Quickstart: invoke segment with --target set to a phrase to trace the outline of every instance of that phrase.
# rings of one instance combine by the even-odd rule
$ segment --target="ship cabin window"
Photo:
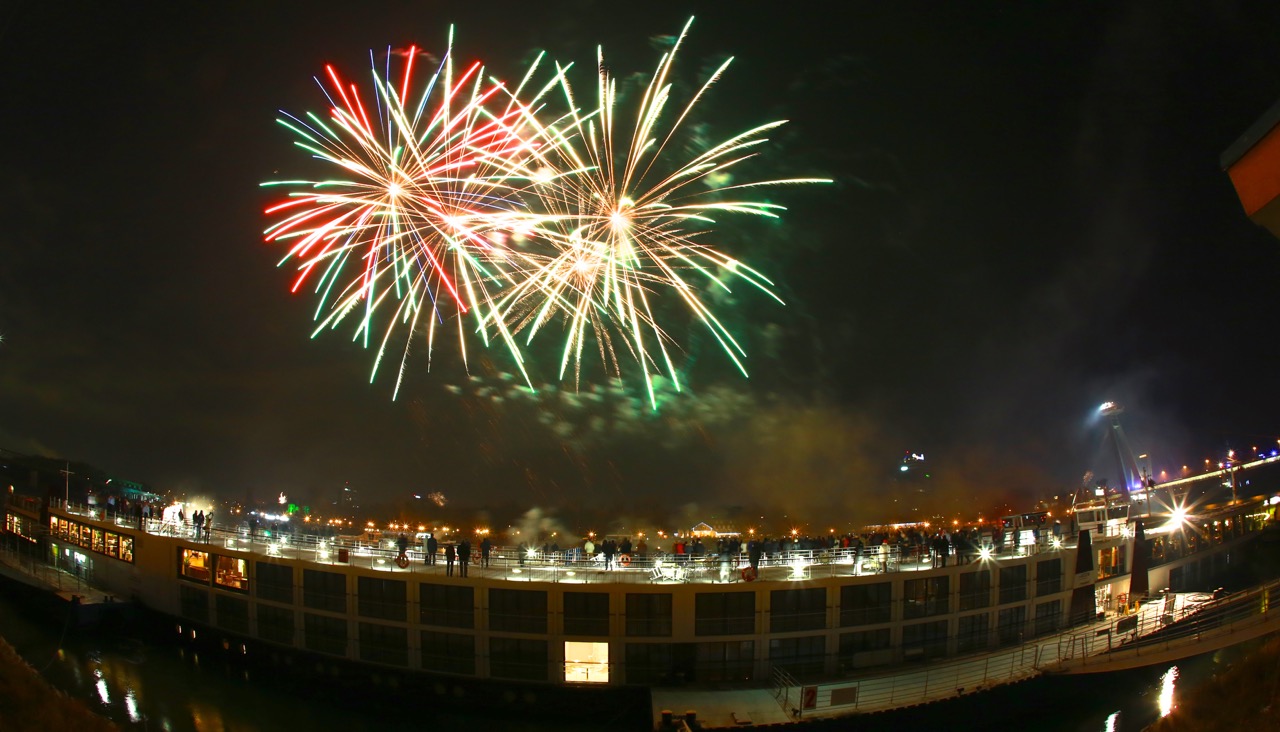
[[[491,630],[524,633],[547,633],[547,593],[543,591],[535,591],[500,589],[490,589],[488,594],[489,604],[489,626]]]
[[[475,675],[475,644],[473,636],[464,634],[429,631],[422,631],[420,635],[421,643],[421,663],[424,670],[435,672],[471,675]]]
[[[405,581],[362,576],[358,578],[358,614],[363,617],[400,621],[407,621],[407,585]]]
[[[703,642],[696,644],[696,656],[695,679],[700,682],[718,682],[751,681],[754,671],[754,640],[739,640],[737,641],[721,641]]]
[[[609,683],[608,642],[564,641],[564,681],[572,683]]]
[[[825,629],[827,624],[827,592],[825,588],[808,588],[795,590],[778,590],[771,592],[770,603],[770,631],[774,633]]]
[[[1037,574],[1037,598],[1057,593],[1062,590],[1062,560],[1060,558],[1038,562],[1036,570]]]
[[[304,613],[304,643],[307,650],[341,656],[347,656],[348,624],[346,618],[323,616],[310,613]]]
[[[631,636],[663,636],[668,637],[672,635],[672,595],[668,593],[627,593],[626,598],[626,635]]]
[[[1039,604],[1035,608],[1035,635],[1040,636],[1052,633],[1061,625],[1061,600],[1054,600],[1049,602]]]
[[[565,592],[563,596],[564,609],[563,618],[565,636],[609,636],[609,596],[605,593],[577,592]]]
[[[493,677],[537,681],[546,681],[548,676],[547,641],[539,639],[512,638],[495,636],[490,638],[490,672]]]
[[[317,570],[303,569],[303,602],[306,607],[319,610],[342,613],[347,612],[347,598],[346,577],[342,574]]]
[[[258,561],[256,565],[255,577],[256,583],[256,594],[259,599],[292,604],[294,599],[293,570],[291,566]]]
[[[247,634],[249,629],[248,601],[243,598],[225,594],[215,594],[215,600],[216,622],[219,627],[236,633]]]
[[[963,611],[988,607],[991,603],[992,574],[990,570],[984,569],[960,574],[959,597],[959,610]]]
[[[1099,580],[1126,573],[1124,547],[1118,546],[1098,550],[1098,559],[1097,563]]]
[[[904,661],[914,661],[941,657],[946,654],[947,646],[947,620],[934,621],[904,625],[902,631],[902,644]]]
[[[179,612],[183,617],[200,622],[208,623],[209,615],[209,592],[191,586],[181,585],[179,589]]]
[[[817,635],[789,638],[772,638],[769,642],[769,660],[772,665],[783,669],[800,679],[823,674],[825,664],[825,636]]]
[[[247,573],[247,562],[243,559],[234,557],[215,555],[216,564],[215,583],[221,587],[242,591],[248,591],[249,583]]]
[[[891,637],[889,628],[882,628],[873,630],[841,633],[839,643],[839,660],[842,672],[890,662]]]
[[[391,626],[362,622],[358,624],[359,656],[364,661],[400,666],[408,666],[408,630],[403,627]]]
[[[690,650],[690,644],[652,643],[627,643],[625,653],[626,682],[630,684],[658,684],[675,682],[692,678],[693,660],[685,650]]]
[[[892,584],[888,582],[881,583],[848,585],[841,588],[841,600],[840,621],[841,627],[885,623],[890,621],[892,613]]]
[[[1159,536],[1149,539],[1151,567],[1157,566],[1166,562],[1166,550],[1164,537]]]
[[[1251,513],[1240,518],[1244,524],[1244,529],[1249,532],[1255,532],[1263,530],[1270,519],[1267,513]]]
[[[1000,646],[1016,645],[1022,642],[1026,620],[1026,607],[1021,605],[999,610],[997,621],[997,632]]]
[[[458,628],[474,628],[474,594],[471,586],[427,584],[420,585],[419,602],[419,622],[428,625]]]
[[[294,610],[261,604],[257,605],[257,624],[258,638],[288,645],[294,644]],[[260,580],[258,586],[261,591],[262,584]]]
[[[208,552],[200,551],[184,548],[178,550],[180,569],[180,576],[186,579],[202,582],[207,584],[210,579],[210,556]]]
[[[92,550],[99,553],[105,553],[106,548],[105,543],[105,532],[101,529],[94,528],[92,531]]]
[[[695,634],[700,635],[731,635],[752,634],[755,629],[755,592],[707,592],[696,595],[695,620]]]
[[[904,618],[919,618],[949,613],[949,576],[939,576],[905,580],[904,585]]]
[[[1014,566],[1000,568],[999,573],[999,604],[1025,601],[1027,597],[1027,567],[1024,563]]]
[[[134,560],[133,552],[134,548],[134,538],[129,536],[121,536],[120,541],[120,549],[119,558],[124,561],[132,563]]]
[[[957,653],[965,653],[985,650],[988,646],[990,638],[990,613],[981,613],[973,615],[962,616],[958,619],[957,642]]]

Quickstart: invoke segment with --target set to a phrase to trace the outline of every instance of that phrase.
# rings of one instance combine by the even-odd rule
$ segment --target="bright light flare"
[[[809,564],[802,558],[797,557],[791,561],[791,579],[803,579],[805,576],[805,571]]]

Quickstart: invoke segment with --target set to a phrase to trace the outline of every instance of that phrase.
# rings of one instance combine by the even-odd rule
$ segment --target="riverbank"
[[[1280,637],[1273,637],[1260,649],[1186,695],[1171,714],[1148,727],[1146,732],[1236,732],[1240,730],[1280,730]]]
[[[51,730],[76,730],[80,732],[119,732],[119,727],[110,721],[94,713],[77,700],[49,685],[17,652],[8,642],[0,637],[0,714],[4,729],[10,732],[47,732]]]

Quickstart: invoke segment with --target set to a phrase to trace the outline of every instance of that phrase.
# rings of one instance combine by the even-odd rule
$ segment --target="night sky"
[[[837,13],[824,3],[435,3],[392,3],[16,3],[0,14],[5,153],[0,159],[5,221],[0,240],[0,448],[93,463],[118,476],[193,495],[262,500],[281,493],[320,504],[348,481],[369,500],[409,506],[413,494],[443,493],[457,511],[584,510],[657,518],[735,516],[759,507],[807,520],[908,518],[912,509],[966,512],[1074,489],[1087,469],[1115,481],[1119,471],[1095,407],[1116,399],[1133,451],[1148,453],[1157,472],[1252,447],[1274,448],[1280,435],[1280,341],[1271,333],[1280,243],[1246,219],[1218,156],[1280,97],[1280,3],[1258,3],[848,3]],[[439,54],[454,23],[459,60],[482,59],[492,75],[518,79],[537,49],[576,64],[574,80],[588,102],[597,43],[617,76],[652,72],[663,39],[697,16],[677,66],[676,95],[687,94],[726,55],[736,60],[698,107],[699,128],[722,139],[772,119],[789,119],[747,169],[753,177],[824,176],[836,183],[763,192],[789,208],[780,224],[737,220],[722,227],[717,244],[770,276],[786,307],[744,290],[716,307],[749,350],[745,380],[695,323],[670,321],[690,389],[650,412],[632,380],[619,387],[588,368],[582,379],[520,394],[502,352],[473,352],[469,375],[448,348],[431,362],[413,358],[399,399],[391,400],[394,367],[369,384],[373,353],[352,342],[350,325],[312,340],[314,296],[289,293],[293,269],[262,236],[273,195],[258,184],[314,169],[276,119],[280,110],[328,112],[313,78],[329,63],[365,83],[369,56],[414,43]],[[905,451],[925,453],[930,472],[927,501],[893,476]],[[556,353],[530,353],[552,379]]]

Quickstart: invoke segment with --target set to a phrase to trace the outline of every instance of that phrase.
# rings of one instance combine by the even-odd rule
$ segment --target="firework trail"
[[[266,232],[267,242],[288,241],[292,246],[280,264],[294,262],[298,271],[292,288],[295,292],[310,281],[319,298],[316,335],[350,317],[358,320],[353,337],[369,348],[379,307],[395,307],[379,339],[371,381],[399,328],[405,340],[395,389],[398,394],[414,333],[425,327],[429,360],[440,325],[454,321],[464,364],[468,329],[486,338],[485,309],[511,276],[503,268],[504,227],[511,219],[512,187],[529,178],[522,166],[537,126],[532,116],[499,82],[487,80],[479,62],[455,69],[451,30],[448,49],[423,88],[416,87],[413,72],[422,53],[414,46],[406,52],[388,52],[381,72],[371,52],[372,94],[366,97],[356,85],[344,82],[332,66],[326,66],[326,81],[316,79],[331,105],[327,120],[311,112],[300,117],[284,113],[279,122],[298,136],[294,143],[330,168],[333,178],[265,183],[290,189],[287,200],[267,208],[268,215],[281,217]],[[521,355],[500,321],[490,320],[517,363],[524,373]],[[392,57],[403,59],[393,76]],[[475,319],[472,328],[464,325],[468,315]]]
[[[729,291],[736,281],[757,288],[780,302],[765,276],[705,242],[719,214],[740,214],[776,218],[784,206],[732,197],[744,190],[771,185],[831,182],[827,179],[803,178],[732,183],[731,169],[758,154],[754,149],[768,141],[763,135],[786,122],[778,121],[752,128],[687,159],[676,159],[681,153],[672,142],[702,97],[728,67],[730,58],[712,73],[666,128],[663,124],[673,110],[671,70],[693,19],[688,21],[669,53],[663,55],[647,85],[633,121],[621,118],[617,80],[605,69],[603,51],[598,49],[597,108],[580,114],[564,67],[555,77],[570,112],[539,131],[544,143],[536,156],[544,171],[555,170],[521,192],[537,197],[535,235],[554,247],[554,253],[539,260],[529,256],[522,265],[527,277],[505,292],[495,311],[512,330],[526,330],[526,344],[550,321],[562,315],[566,337],[560,355],[560,378],[572,363],[576,382],[580,378],[582,351],[592,336],[606,368],[621,374],[616,345],[621,344],[642,367],[651,407],[657,408],[654,374],[664,374],[679,388],[680,378],[670,350],[676,345],[659,321],[659,299],[675,297],[709,330],[743,375],[745,351],[700,295],[705,288]]]

